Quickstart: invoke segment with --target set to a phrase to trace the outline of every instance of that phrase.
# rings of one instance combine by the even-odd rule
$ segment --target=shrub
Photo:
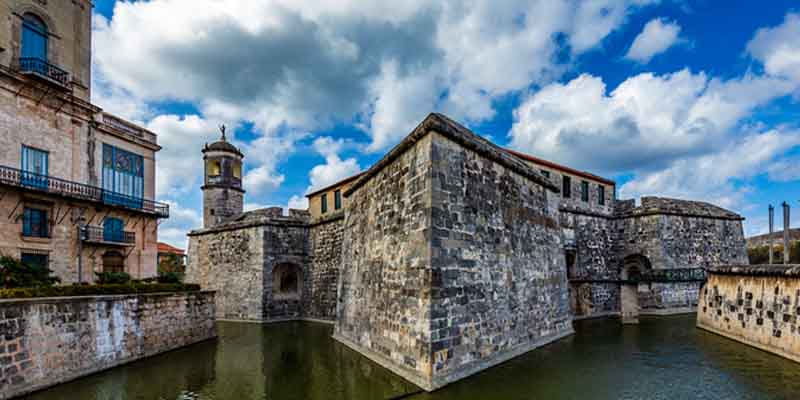
[[[131,282],[131,277],[128,273],[122,272],[96,272],[97,282],[99,284],[125,284]]]
[[[2,256],[0,259],[0,286],[7,288],[27,287],[50,286],[60,281],[59,279],[50,275],[53,272],[45,266],[34,264],[25,264],[20,261],[8,256]]]
[[[90,296],[95,295],[114,295],[137,294],[172,292],[191,292],[200,290],[200,286],[193,284],[130,284],[75,285],[71,286],[43,286],[23,288],[4,289],[0,289],[0,299],[47,297]]]
[[[183,283],[184,274],[179,272],[163,272],[158,274],[158,283]]]

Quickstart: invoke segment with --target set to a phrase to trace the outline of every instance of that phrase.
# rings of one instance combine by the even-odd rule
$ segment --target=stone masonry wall
[[[216,337],[214,318],[214,292],[198,292],[192,293],[108,296],[14,300],[0,300],[0,399],[7,399],[103,370],[125,363],[204,340]]]
[[[344,216],[342,212],[338,216],[310,225],[310,248],[311,260],[309,272],[310,278],[310,292],[304,304],[305,317],[311,318],[329,320],[333,321],[336,316],[337,286],[341,262]]]
[[[264,293],[263,232],[258,225],[227,231],[190,235],[188,253],[189,261],[186,272],[185,282],[200,284],[204,290],[213,290],[217,292],[216,317],[221,319],[240,320],[262,320],[264,314],[263,299]]]
[[[702,289],[697,316],[697,326],[704,329],[781,356],[800,362],[800,281],[800,265],[778,265],[738,266],[734,265],[709,269],[709,280]]]
[[[429,383],[432,369],[431,350],[431,320],[430,303],[432,276],[430,261],[431,177],[430,153],[431,139],[430,134],[418,141],[350,195],[348,208],[345,216],[341,274],[338,286],[338,300],[334,337],[396,373],[419,385]]]
[[[263,226],[263,296],[264,311],[262,319],[266,321],[292,319],[298,319],[304,316],[303,304],[305,299],[312,294],[312,275],[309,269],[309,245],[308,241],[309,229],[305,222],[300,223],[272,224]],[[273,292],[273,270],[281,264],[290,266],[299,272],[302,282],[299,293],[292,295],[280,296]]]
[[[546,188],[439,134],[434,132],[431,153],[432,175],[431,266],[431,347],[433,367],[433,386],[438,387],[470,375],[491,365],[501,362],[572,332],[563,246],[558,219],[558,197]]]

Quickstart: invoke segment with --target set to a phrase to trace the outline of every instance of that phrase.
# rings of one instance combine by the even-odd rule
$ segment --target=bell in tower
[[[203,228],[209,228],[219,224],[243,212],[243,200],[245,192],[242,188],[242,161],[244,157],[240,150],[226,140],[226,128],[223,124],[220,128],[221,134],[220,140],[210,144],[206,144],[202,151],[204,162],[204,185],[200,188],[203,192]]]

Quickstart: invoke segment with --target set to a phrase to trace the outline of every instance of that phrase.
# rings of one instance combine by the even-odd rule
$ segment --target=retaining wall
[[[132,361],[216,337],[214,318],[214,292],[153,294],[0,300],[0,399],[8,399],[81,377]]]

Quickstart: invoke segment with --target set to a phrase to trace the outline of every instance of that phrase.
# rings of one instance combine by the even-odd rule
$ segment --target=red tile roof
[[[174,247],[168,244],[162,242],[158,242],[158,253],[169,253],[173,254],[184,255],[185,251],[182,249]]]

